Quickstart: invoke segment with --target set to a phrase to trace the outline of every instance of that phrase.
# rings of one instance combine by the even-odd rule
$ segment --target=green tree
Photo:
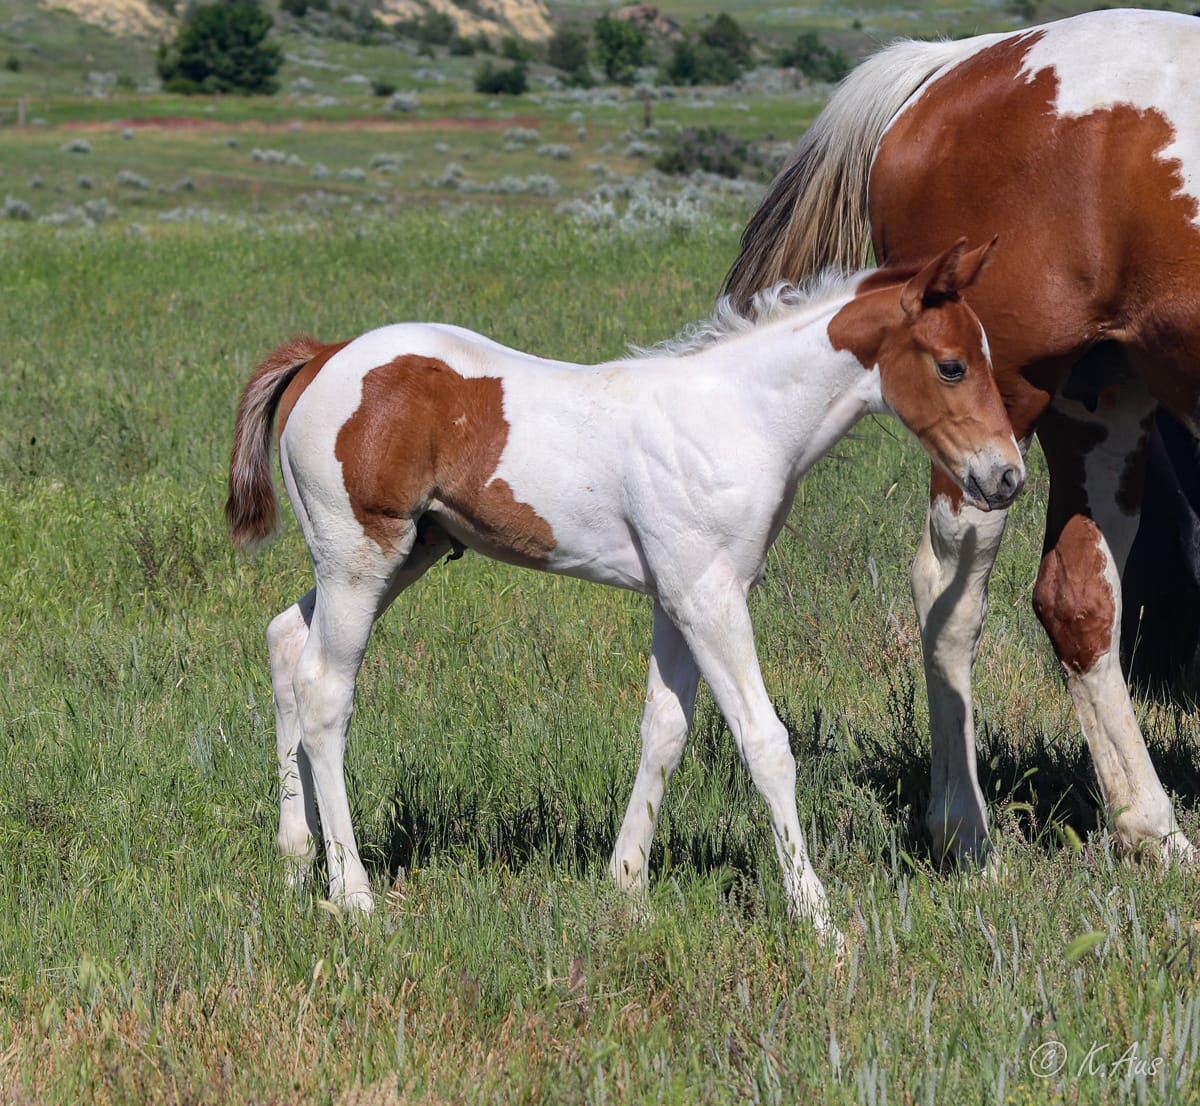
[[[547,45],[547,63],[567,74],[569,83],[586,87],[591,84],[588,35],[584,30],[574,26],[562,26],[557,29]]]
[[[412,39],[425,46],[447,46],[452,43],[457,33],[457,28],[454,18],[447,13],[435,10],[427,10],[415,18],[395,23],[394,29],[396,34]]]
[[[621,83],[632,83],[637,68],[649,60],[648,38],[643,28],[629,21],[606,15],[595,20],[592,31],[597,60],[609,80]]]
[[[730,54],[702,42],[694,42],[686,39],[676,43],[665,69],[667,80],[676,85],[693,85],[706,84],[715,85],[730,84],[740,76],[743,68]]]
[[[752,41],[750,37],[730,15],[721,12],[699,34],[700,42],[711,49],[726,55],[736,63],[740,69],[750,65]]]
[[[532,51],[530,45],[523,40],[513,35],[504,35],[501,41],[500,54],[504,59],[518,63],[528,62],[532,57]]]
[[[752,40],[731,16],[721,13],[701,30],[696,40],[684,39],[675,44],[665,69],[666,79],[675,85],[728,84],[734,82],[751,62]]]
[[[783,50],[778,57],[779,66],[795,68],[814,80],[833,82],[839,81],[850,71],[850,63],[843,53],[822,43],[815,32],[806,32],[797,36],[791,45]]]
[[[271,16],[259,6],[257,0],[219,0],[219,2],[197,4],[187,10],[175,40],[159,49],[157,69],[168,91],[187,93],[205,92],[272,94],[277,89],[276,75],[282,62],[282,52],[279,46],[266,40],[273,23]]]

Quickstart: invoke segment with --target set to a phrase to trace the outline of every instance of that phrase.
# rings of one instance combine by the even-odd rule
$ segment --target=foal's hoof
[[[308,884],[312,867],[311,858],[299,856],[286,856],[282,858],[284,879],[288,887],[297,890],[301,890]]]
[[[1166,866],[1177,863],[1188,865],[1196,864],[1200,859],[1200,855],[1181,830],[1176,830],[1159,838],[1144,840],[1130,850],[1133,856],[1139,858],[1150,858]]]
[[[834,958],[834,970],[840,970],[846,958],[848,946],[845,936],[838,928],[828,924],[825,928],[817,930],[817,939],[822,948],[829,948]]]
[[[982,871],[986,874],[995,862],[995,851],[990,836],[985,833],[981,835],[956,835],[940,843],[935,837],[931,852],[935,865],[943,871],[977,872]]]
[[[374,909],[374,899],[370,891],[357,891],[335,896],[328,900],[323,900],[320,904],[321,908],[334,915],[351,920],[370,916]]]

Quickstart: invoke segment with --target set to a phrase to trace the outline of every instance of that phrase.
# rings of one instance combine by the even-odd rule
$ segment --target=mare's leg
[[[629,891],[640,891],[646,888],[648,857],[667,782],[680,761],[692,720],[699,675],[695,662],[681,634],[659,605],[655,602],[652,641],[645,706],[641,723],[641,757],[636,779],[610,862],[610,872],[621,887]]]
[[[411,525],[396,554],[385,554],[367,539],[336,558],[326,558],[316,565],[317,584],[309,635],[296,661],[293,683],[301,730],[301,755],[308,760],[326,851],[330,901],[342,908],[369,912],[373,907],[369,881],[357,850],[345,786],[344,755],[352,713],[357,675],[373,624],[397,595],[421,576],[450,546],[440,535],[428,544],[414,545],[417,526]]]
[[[798,818],[795,799],[795,765],[787,732],[771,705],[760,671],[746,598],[750,584],[731,567],[719,560],[702,573],[682,596],[659,596],[664,608],[682,633],[731,730],[740,755],[766,803],[791,911],[810,919],[820,933],[831,929],[825,889],[812,868]]]
[[[1193,855],[1193,850],[1180,831],[1171,804],[1149,758],[1120,665],[1121,574],[1137,528],[1141,492],[1139,454],[1144,448],[1152,401],[1131,385],[1122,387],[1107,425],[1091,409],[1071,400],[1056,399],[1038,429],[1052,474],[1045,545],[1034,597],[1035,608],[1065,672],[1079,722],[1091,752],[1102,797],[1113,828],[1126,845],[1154,844],[1166,854]]]
[[[971,678],[987,607],[987,583],[1005,527],[1007,511],[983,512],[961,503],[956,509],[948,480],[935,470],[931,483],[931,496],[925,529],[909,575],[922,638],[930,715],[932,762],[931,794],[926,816],[936,858],[950,856],[960,863],[982,860],[988,848],[987,810],[977,777]]]
[[[301,745],[300,720],[293,683],[296,663],[308,639],[316,593],[314,589],[270,622],[267,634],[275,713],[280,807],[277,846],[284,863],[288,883],[298,885],[306,879],[315,855],[315,844],[320,832],[310,766]]]

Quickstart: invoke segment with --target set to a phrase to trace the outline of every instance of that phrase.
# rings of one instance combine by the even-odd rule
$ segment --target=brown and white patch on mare
[[[439,358],[408,354],[368,371],[362,378],[361,398],[356,410],[339,428],[334,446],[353,513],[365,534],[387,554],[398,550],[421,518],[428,515],[462,542],[497,558],[531,566],[542,566],[556,545],[552,528],[531,505],[518,501],[505,480],[494,477],[510,435],[504,412],[504,383],[497,377],[464,377]]]
[[[1112,337],[1142,350],[1138,365],[1155,397],[1183,418],[1193,416],[1200,387],[1200,367],[1179,344],[1179,334],[1198,334],[1192,290],[1200,286],[1200,150],[1195,129],[1175,128],[1171,117],[1190,111],[1200,94],[1200,67],[1163,82],[1160,69],[1137,68],[1121,50],[1126,30],[1108,40],[1068,27],[1069,21],[990,44],[922,89],[882,137],[871,175],[869,201],[875,242],[887,264],[913,264],[962,235],[974,241],[1002,230],[1004,247],[967,296],[989,334],[998,382],[1019,440],[1027,437],[1074,362],[1096,342]],[[1039,263],[1049,258],[1070,258],[1070,266]],[[1063,166],[1073,169],[1067,186]]]
[[[1047,547],[1039,570],[1034,597],[1034,608],[1054,647],[1061,664],[1070,673],[1088,672],[1112,648],[1117,609],[1117,599],[1105,574],[1106,556],[1102,547],[1102,536],[1096,524],[1084,514],[1074,514],[1067,519],[1052,546]]]
[[[1118,580],[1135,533],[1142,496],[1147,445],[1156,402],[1141,379],[1133,372],[1122,348],[1112,341],[1097,345],[1073,365],[1059,393],[1042,416],[1038,433],[1053,478],[1048,508],[1042,561],[1033,604],[1067,672],[1089,672],[1100,656],[1116,648],[1121,594],[1108,576]]]
[[[1163,80],[1167,64],[1165,52],[1150,51],[1134,58],[1124,45],[1131,36],[1153,44],[1155,37],[1163,34],[1174,17],[1176,40],[1196,35],[1194,15],[1125,11],[1113,13],[1096,12],[1085,21],[1063,23],[1052,35],[1037,35],[1026,55],[1023,71],[1030,79],[1044,69],[1053,69],[1057,82],[1054,110],[1061,117],[1082,117],[1109,107],[1128,106],[1169,120],[1200,100],[1200,68],[1191,63],[1171,66],[1170,79]],[[1173,139],[1155,154],[1160,161],[1173,163],[1179,178],[1178,195],[1192,201],[1192,221],[1200,228],[1200,133],[1192,126],[1173,127]]]

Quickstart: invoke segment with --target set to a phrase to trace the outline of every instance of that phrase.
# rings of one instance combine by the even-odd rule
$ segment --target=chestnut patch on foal
[[[889,369],[881,382],[884,399],[910,430],[936,455],[953,455],[967,441],[996,434],[1003,425],[1004,414],[995,400],[988,404],[989,377],[970,354],[976,354],[982,363],[982,341],[978,324],[967,310],[952,311],[929,308],[912,324],[906,322],[894,289],[913,274],[907,270],[885,270],[872,274],[861,283],[854,298],[831,319],[827,332],[833,349],[849,351],[868,371],[885,362]],[[968,371],[960,384],[949,387],[939,381],[933,366],[934,350],[956,350],[969,357]]]
[[[466,543],[501,558],[535,566],[544,563],[556,544],[551,526],[528,504],[517,501],[505,480],[493,478],[509,436],[509,426],[503,415],[503,382],[495,377],[465,378],[440,359],[406,354],[365,374],[360,405],[338,432],[335,448],[354,515],[366,535],[386,552],[393,552],[435,500],[441,516],[464,534]]]
[[[348,341],[334,344],[315,346],[309,359],[288,385],[281,398],[276,413],[276,431],[277,437],[281,436],[295,404],[323,366],[331,357],[345,347]]]

